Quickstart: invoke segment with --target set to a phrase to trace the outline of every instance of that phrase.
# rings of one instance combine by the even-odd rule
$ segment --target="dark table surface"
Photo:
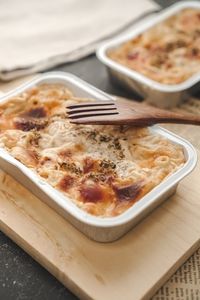
[[[67,299],[72,300],[78,299],[60,283],[49,273],[13,242],[1,232],[0,233],[0,300],[24,300],[28,299],[43,300],[59,300]],[[58,70],[70,72],[78,76],[106,92],[116,94],[127,97],[136,97],[136,95],[131,94],[120,88],[115,87],[111,85],[108,79],[106,71],[103,65],[98,61],[94,55],[93,55],[74,63],[60,66],[53,70]],[[163,7],[178,1],[170,0],[157,0],[156,2],[162,5]]]

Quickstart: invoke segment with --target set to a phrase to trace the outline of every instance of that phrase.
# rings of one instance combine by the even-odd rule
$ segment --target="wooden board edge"
[[[55,270],[57,269],[56,265],[54,265],[49,261],[47,260],[45,256],[40,253],[28,242],[21,236],[10,227],[6,224],[0,219],[0,230],[7,236],[18,246],[22,249],[31,257],[38,263],[43,267],[52,275],[59,281],[68,289],[75,295],[80,299],[87,300],[94,300],[83,290],[74,282],[67,277],[66,278],[65,274],[60,271],[60,269],[58,273],[54,272],[54,268]],[[61,275],[60,277],[59,272]]]
[[[149,290],[148,290],[141,300],[147,300],[151,299],[162,286],[171,278],[182,265],[186,263],[186,262],[195,252],[199,247],[200,249],[200,236],[199,239],[193,246],[189,248],[187,252],[179,258],[175,264],[166,272],[154,286]]]

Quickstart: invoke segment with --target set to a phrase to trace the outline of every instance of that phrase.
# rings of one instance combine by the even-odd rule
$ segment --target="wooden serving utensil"
[[[98,101],[79,104],[75,105],[71,105],[67,107],[67,114],[69,119],[71,123],[80,124],[85,124],[120,125],[147,126],[159,123],[174,123],[187,124],[200,125],[200,117],[192,114],[184,114],[176,113],[154,107],[141,103],[133,101],[128,102],[114,101],[108,101]]]

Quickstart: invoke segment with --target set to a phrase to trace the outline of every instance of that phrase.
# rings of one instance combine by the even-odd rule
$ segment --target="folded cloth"
[[[59,64],[74,61],[94,52],[97,46],[103,40],[115,35],[132,24],[133,21],[140,16],[158,8],[158,5],[150,0],[142,0],[138,1],[128,0],[119,1],[113,0],[58,0],[54,1],[44,0],[29,0],[31,1],[21,0],[16,1],[10,0],[2,0],[0,6],[0,80],[9,80],[16,77],[51,68]]]

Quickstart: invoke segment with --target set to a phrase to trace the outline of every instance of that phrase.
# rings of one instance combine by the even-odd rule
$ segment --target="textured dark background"
[[[32,299],[37,300],[74,300],[78,298],[72,294],[50,274],[0,231],[0,300],[28,300]],[[131,97],[132,95],[121,89],[112,86],[109,82],[104,66],[98,61],[94,55],[92,55],[78,62],[60,66],[53,70],[58,70],[70,72],[78,76],[106,92],[121,95],[127,97]],[[165,7],[177,1],[171,0],[157,0],[156,2]]]

